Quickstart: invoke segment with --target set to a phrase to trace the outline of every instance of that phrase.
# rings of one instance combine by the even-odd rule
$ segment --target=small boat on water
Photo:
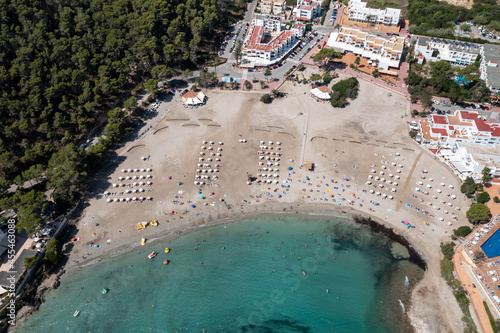
[[[146,243],[146,239],[143,237],[141,240],[141,246],[144,246]]]
[[[164,265],[166,265],[170,262],[169,261],[168,259],[164,259],[164,263],[163,261]]]
[[[74,313],[74,317],[77,317],[79,314],[79,310],[76,310]]]
[[[152,252],[148,255],[149,260],[150,259],[154,258],[154,257],[158,254],[154,251]]]
[[[103,296],[105,294],[107,294],[108,290],[105,288],[103,288],[102,292]]]
[[[306,276],[306,272],[304,271],[302,271],[303,275]]]
[[[170,250],[167,246],[165,249],[165,253],[169,253],[170,251]]]

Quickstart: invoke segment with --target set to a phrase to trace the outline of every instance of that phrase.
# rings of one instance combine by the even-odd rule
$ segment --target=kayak
[[[148,255],[149,260],[150,259],[154,258],[157,254],[154,250],[152,253]]]
[[[76,310],[74,313],[74,317],[78,316],[79,314],[79,310]]]

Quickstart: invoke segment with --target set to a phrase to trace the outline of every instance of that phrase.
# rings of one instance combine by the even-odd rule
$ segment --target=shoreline
[[[252,220],[276,215],[285,218],[296,217],[308,219],[332,219],[337,222],[348,223],[361,226],[376,234],[381,234],[405,247],[409,253],[407,260],[416,265],[424,271],[424,277],[428,274],[428,263],[423,255],[414,244],[391,226],[389,221],[385,222],[375,216],[350,207],[341,207],[322,204],[300,203],[293,205],[289,203],[274,203],[259,207],[256,212],[249,213],[239,212],[231,213],[226,216],[206,222],[204,216],[198,219],[192,218],[189,226],[164,234],[159,234],[148,242],[149,247],[174,240],[190,233],[221,225],[236,223],[246,220]],[[77,264],[71,265],[69,261],[56,273],[51,274],[47,280],[53,280],[52,286],[44,288],[42,292],[36,295],[38,302],[31,306],[26,306],[19,311],[23,315],[17,319],[17,324],[24,322],[39,309],[40,305],[45,302],[45,297],[59,287],[61,277],[75,274],[96,264],[103,263],[116,257],[124,255],[142,247],[136,242],[132,243],[130,238],[120,245],[110,248],[104,253],[90,260]],[[410,296],[408,301],[410,308],[405,314],[415,332],[416,328],[411,313],[411,309],[413,301],[413,292],[425,279],[421,278],[409,291]],[[205,223],[197,223],[201,219]]]
[[[428,262],[424,254],[405,236],[398,232],[389,221],[385,222],[381,219],[375,216],[356,209],[357,208],[333,206],[327,204],[299,203],[292,204],[288,203],[268,203],[264,206],[260,206],[255,212],[248,213],[242,212],[235,212],[218,215],[227,215],[214,220],[209,215],[209,221],[205,221],[206,217],[192,217],[186,226],[182,228],[175,228],[164,235],[160,232],[153,234],[154,238],[149,238],[147,242],[147,246],[153,246],[163,242],[171,241],[189,233],[216,226],[226,224],[235,223],[242,220],[252,220],[275,214],[285,217],[301,216],[309,216],[328,217],[333,212],[347,215],[345,216],[331,216],[336,219],[341,218],[351,219],[357,224],[368,227],[373,233],[380,233],[386,236],[390,239],[402,245],[408,250],[410,255],[409,260],[427,272]],[[79,270],[130,252],[141,247],[134,236],[125,240],[123,244],[112,246],[109,248],[103,248],[103,253],[91,259],[76,263],[72,263],[69,261],[61,268],[64,272],[61,276],[74,274]]]

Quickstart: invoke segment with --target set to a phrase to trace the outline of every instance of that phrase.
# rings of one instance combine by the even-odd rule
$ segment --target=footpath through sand
[[[475,312],[479,321],[481,327],[482,333],[494,333],[491,325],[481,296],[466,272],[462,264],[462,257],[461,253],[462,249],[462,246],[458,246],[456,250],[453,259],[454,267],[459,279],[462,283],[462,285],[466,290],[468,294]]]

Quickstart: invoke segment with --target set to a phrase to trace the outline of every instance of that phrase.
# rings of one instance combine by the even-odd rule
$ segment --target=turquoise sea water
[[[412,285],[420,279],[424,271],[406,260],[397,260],[391,254],[392,241],[353,224],[311,217],[281,219],[273,215],[264,219],[250,220],[205,229],[188,234],[168,243],[143,247],[136,251],[63,277],[59,288],[47,295],[45,303],[15,332],[298,332],[411,332],[399,300],[408,303],[404,282],[407,275]],[[154,249],[160,254],[151,261],[146,257]],[[165,246],[172,248],[168,255],[163,252]],[[163,266],[163,258],[169,258],[170,264]],[[103,288],[110,289],[106,296],[101,293]],[[72,316],[76,309],[80,311],[79,317]]]

